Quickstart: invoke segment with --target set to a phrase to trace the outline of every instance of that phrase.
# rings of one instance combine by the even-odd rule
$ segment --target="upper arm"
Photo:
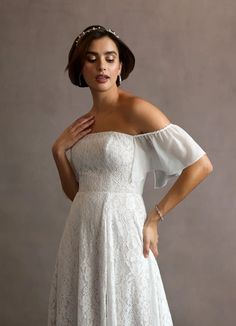
[[[128,111],[129,113],[129,119],[132,124],[142,133],[150,132],[158,130],[163,128],[168,125],[170,121],[167,117],[160,109],[149,102],[144,100],[143,99],[138,97],[134,97],[130,106]]]

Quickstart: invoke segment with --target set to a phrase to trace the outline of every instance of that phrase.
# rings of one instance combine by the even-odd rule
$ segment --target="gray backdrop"
[[[89,24],[101,24],[114,29],[136,54],[136,67],[128,80],[122,83],[122,87],[148,100],[163,110],[170,120],[187,130],[206,151],[214,166],[214,172],[205,180],[182,202],[167,215],[159,230],[160,237],[158,262],[175,326],[208,326],[233,325],[235,321],[236,288],[235,275],[236,262],[235,255],[235,205],[235,171],[236,161],[235,142],[236,138],[235,117],[235,72],[236,2],[232,0],[182,0],[156,1],[152,0],[120,1],[30,0],[0,0],[1,68],[1,203],[0,250],[1,258],[0,281],[0,324],[6,326],[46,326],[49,288],[59,242],[71,203],[62,192],[59,177],[51,153],[51,146],[60,133],[71,123],[91,107],[90,91],[73,86],[64,72],[68,53],[73,40]],[[153,175],[149,174],[145,183],[144,197],[147,210],[159,201],[175,180],[162,190],[153,190]]]

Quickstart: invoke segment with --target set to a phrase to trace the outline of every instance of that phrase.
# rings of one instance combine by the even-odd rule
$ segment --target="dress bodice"
[[[184,129],[177,125],[171,123],[159,130],[142,134],[132,135],[114,131],[106,131],[88,134],[78,141],[71,149],[70,161],[78,181],[80,191],[100,191],[129,192],[142,193],[147,173],[153,170],[154,178],[154,189],[165,186],[170,178],[180,175],[183,169],[193,163],[206,153]]]
[[[172,320],[159,268],[155,257],[151,249],[148,258],[143,257],[143,229],[147,216],[147,211],[142,196],[144,183],[148,172],[154,171],[154,188],[164,187],[170,178],[179,175],[184,168],[198,160],[205,152],[193,139],[187,132],[177,125],[170,124],[162,129],[138,135],[130,135],[120,132],[110,131],[88,134],[81,139],[71,147],[69,159],[80,187],[73,200],[60,243],[50,292],[48,325],[113,326],[128,325],[173,326]]]

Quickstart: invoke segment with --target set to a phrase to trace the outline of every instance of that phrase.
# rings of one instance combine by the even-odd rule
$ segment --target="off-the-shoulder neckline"
[[[128,137],[137,138],[143,136],[155,134],[157,134],[163,131],[171,126],[174,126],[174,124],[170,123],[169,124],[162,128],[158,130],[144,133],[140,134],[136,134],[134,135],[122,132],[116,131],[104,131],[89,133],[85,135],[87,136],[97,135],[114,134],[119,134]]]

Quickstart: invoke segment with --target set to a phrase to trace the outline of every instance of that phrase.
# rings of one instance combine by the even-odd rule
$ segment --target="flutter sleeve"
[[[138,135],[135,135],[134,140],[134,153],[131,174],[131,180],[137,179],[141,176],[150,171],[153,171],[154,177],[154,189],[163,187],[168,183],[169,179],[180,175],[184,168],[185,168],[192,164],[199,159],[206,153],[200,146],[184,129],[177,125],[171,123],[159,130]]]

